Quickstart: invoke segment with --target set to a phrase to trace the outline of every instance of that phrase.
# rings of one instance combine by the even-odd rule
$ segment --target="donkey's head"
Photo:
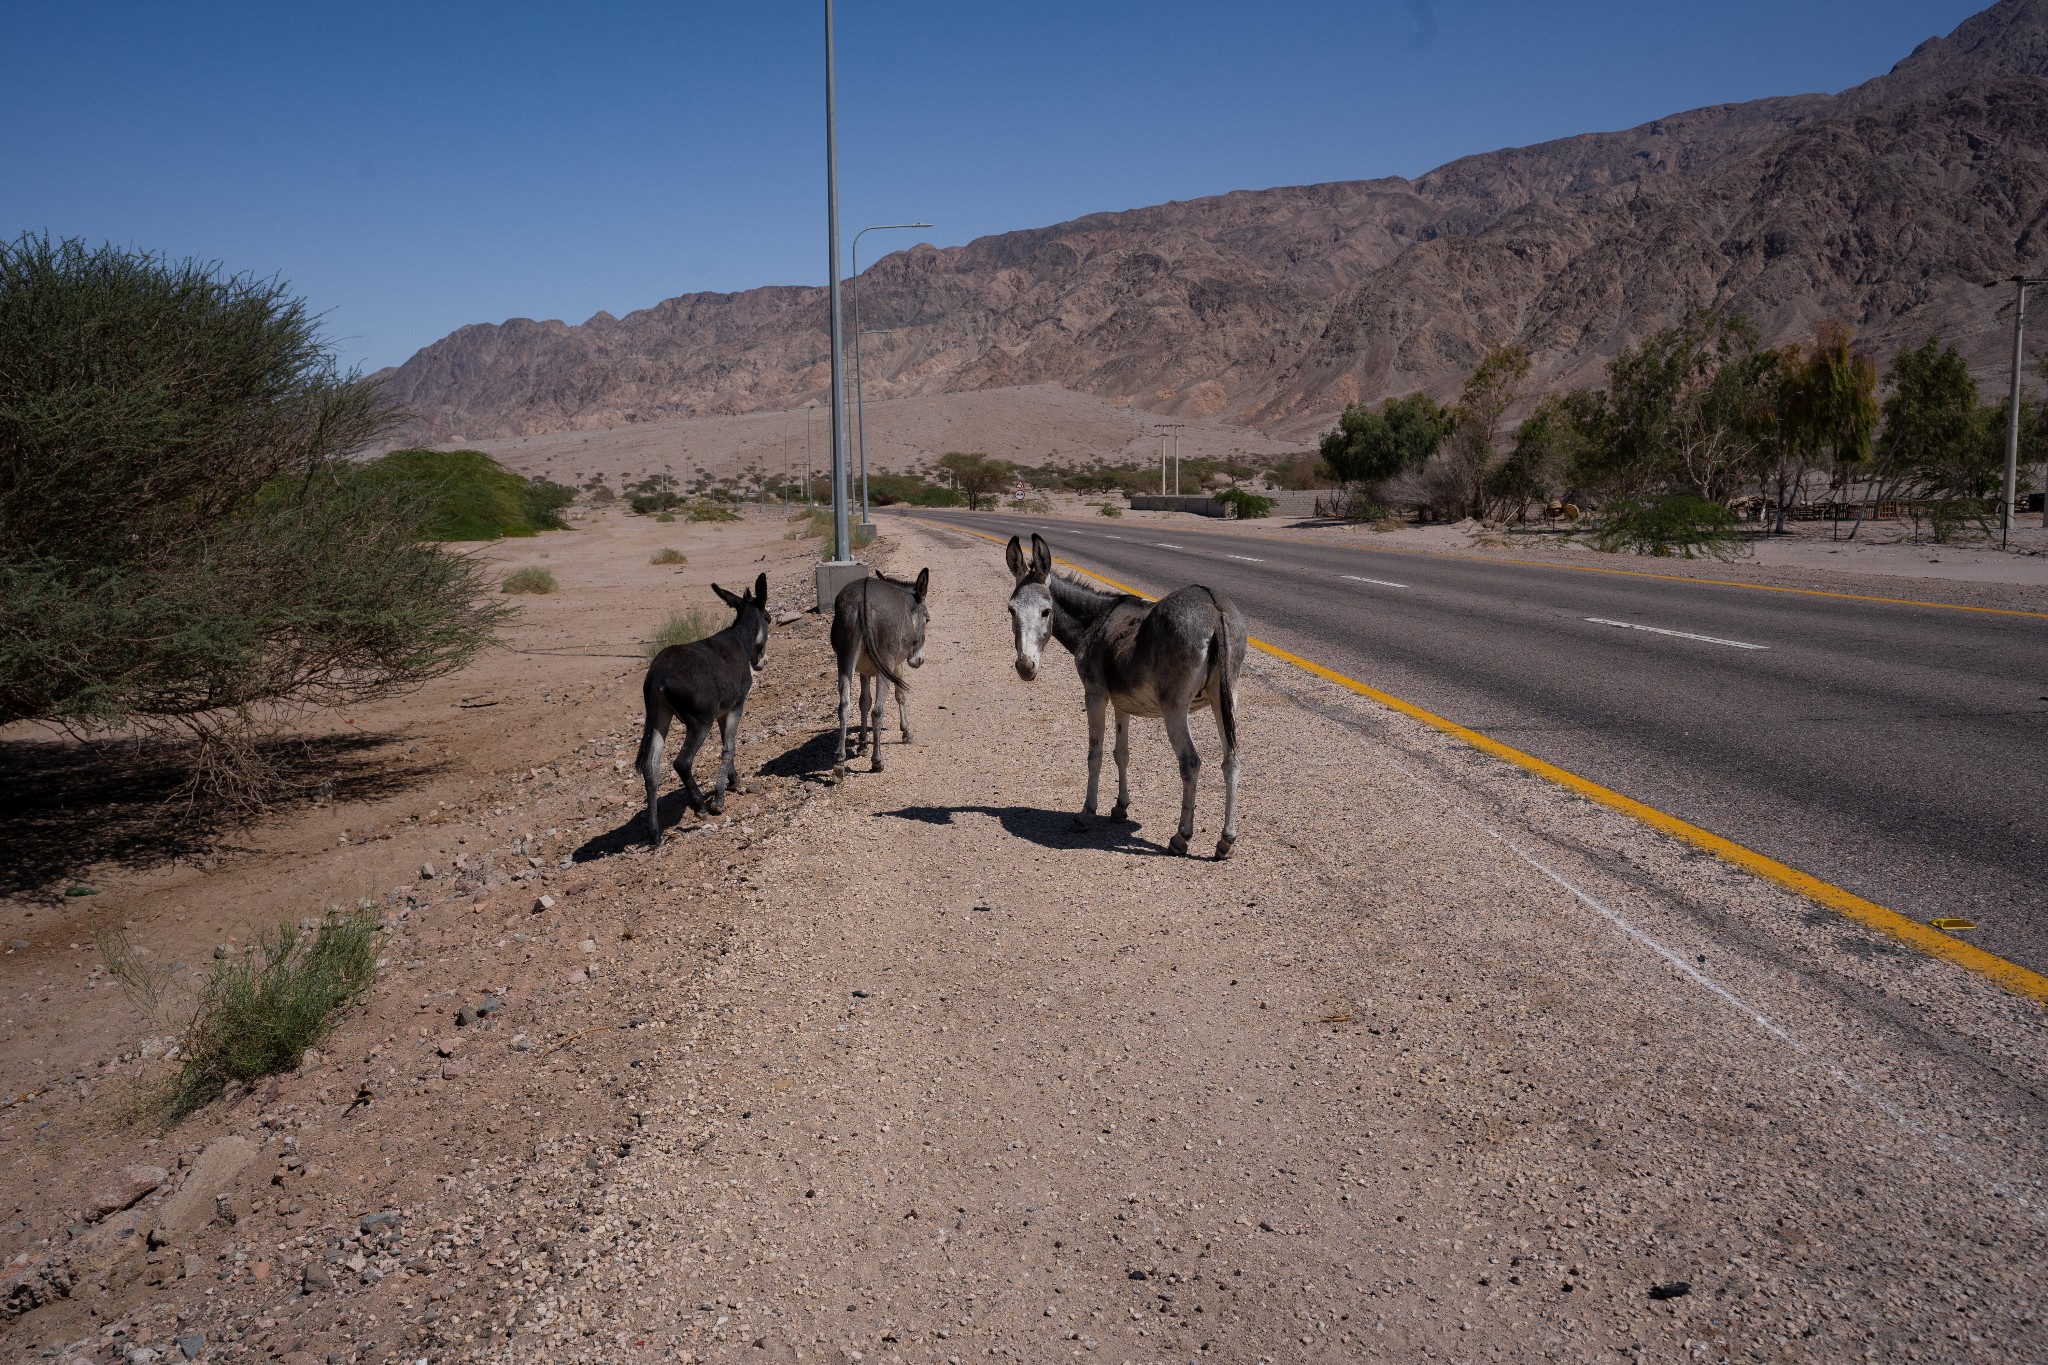
[[[1016,647],[1015,666],[1020,677],[1027,681],[1035,679],[1044,644],[1052,630],[1053,600],[1048,584],[1052,566],[1050,546],[1034,532],[1031,555],[1027,561],[1019,539],[1013,535],[1006,548],[1006,560],[1016,582],[1008,603]]]
[[[758,674],[764,665],[769,623],[766,611],[767,593],[767,575],[762,572],[751,590],[736,594],[712,583],[713,592],[737,612],[732,628],[737,633],[746,651],[750,668]]]
[[[906,661],[913,668],[921,667],[924,660],[925,639],[928,620],[928,610],[926,601],[929,585],[929,567],[921,570],[915,582],[907,586],[913,603],[910,615],[910,633],[911,649]]]

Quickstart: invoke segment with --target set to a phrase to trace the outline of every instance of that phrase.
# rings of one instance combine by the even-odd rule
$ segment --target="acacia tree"
[[[1345,484],[1374,487],[1405,472],[1419,469],[1438,449],[1449,427],[1449,414],[1425,394],[1419,393],[1384,400],[1377,410],[1360,403],[1346,406],[1336,427],[1321,438],[1319,452],[1332,477]]]
[[[1870,358],[1853,348],[1853,330],[1845,323],[1824,320],[1793,371],[1785,396],[1788,426],[1795,447],[1810,460],[1825,460],[1832,464],[1834,485],[1839,486],[1859,470],[1868,454],[1879,418],[1876,370]],[[1777,530],[1783,531],[1784,503],[1780,501]]]
[[[420,509],[380,482],[360,477],[342,457],[387,431],[398,416],[366,382],[339,370],[304,306],[280,282],[223,276],[217,267],[30,235],[0,246],[0,723],[37,719],[88,731],[121,726],[197,738],[199,791],[259,800],[277,774],[258,759],[257,741],[297,706],[351,704],[394,693],[459,667],[490,639],[499,609],[488,605],[478,564],[420,539]]]
[[[1015,467],[1006,461],[992,459],[983,452],[956,452],[942,455],[936,464],[951,476],[957,488],[968,497],[969,511],[977,510],[982,497],[991,498],[1015,476]]]
[[[1463,511],[1474,518],[1486,516],[1486,483],[1495,463],[1495,449],[1501,421],[1518,396],[1517,386],[1530,370],[1531,361],[1524,347],[1510,344],[1487,352],[1465,381],[1457,404],[1450,412],[1449,476],[1455,481]]]

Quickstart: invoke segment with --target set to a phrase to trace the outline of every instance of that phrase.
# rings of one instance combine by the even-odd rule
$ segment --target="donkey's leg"
[[[898,685],[895,689],[895,698],[898,709],[900,734],[903,743],[908,744],[912,742],[912,735],[908,720],[907,705],[907,688]]]
[[[743,702],[741,707],[736,707],[718,718],[723,743],[721,758],[708,806],[711,814],[723,813],[724,794],[728,789],[737,790],[736,771],[736,746],[743,714]]]
[[[858,721],[855,750],[856,755],[866,752],[872,740],[873,730],[872,720],[874,679],[870,675],[862,674],[860,678]]]
[[[661,831],[658,813],[658,792],[663,748],[672,713],[665,700],[656,695],[649,703],[636,765],[643,777],[646,795],[646,817],[651,845],[659,846]]]
[[[1128,780],[1129,736],[1129,715],[1119,710],[1115,716],[1116,732],[1113,752],[1118,774],[1118,794],[1116,803],[1111,813],[1111,820],[1123,821],[1128,818],[1129,801]]]
[[[849,721],[849,709],[852,675],[849,669],[842,668],[838,673],[838,731],[835,770],[843,775],[847,761],[847,737]]]
[[[693,765],[697,755],[709,731],[710,720],[697,716],[685,717],[686,732],[681,750],[674,761],[674,766],[683,785],[686,804],[691,811],[701,813],[705,807],[705,798],[694,777]]]
[[[1170,847],[1174,853],[1186,854],[1194,828],[1194,815],[1201,758],[1190,733],[1188,712],[1184,709],[1168,710],[1163,717],[1168,737],[1177,755],[1183,786],[1181,815],[1178,833],[1170,840]]]
[[[1217,860],[1228,858],[1237,839],[1236,805],[1240,767],[1240,757],[1236,738],[1234,716],[1230,713],[1235,701],[1233,697],[1217,707],[1218,726],[1225,748],[1222,764],[1224,787],[1224,825],[1216,849]]]
[[[1103,746],[1107,700],[1106,693],[1099,691],[1090,691],[1086,698],[1088,737],[1088,773],[1083,815],[1093,816],[1097,813],[1099,780]]]
[[[874,697],[873,708],[869,716],[869,736],[872,747],[870,771],[879,772],[883,767],[881,732],[885,727],[885,705],[889,685],[886,679],[878,675],[874,680]]]

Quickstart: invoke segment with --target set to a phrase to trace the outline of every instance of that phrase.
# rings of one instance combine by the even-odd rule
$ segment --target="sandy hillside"
[[[8,1350],[112,1361],[137,1348],[239,1361],[596,1361],[2037,1359],[2048,1350],[2032,1287],[2042,1281],[2039,1091],[2048,1069],[2039,1011],[1256,654],[1243,683],[1244,839],[1230,863],[1163,856],[1179,790],[1157,723],[1133,726],[1134,824],[1079,823],[1084,738],[1078,682],[1060,657],[1031,685],[1012,671],[998,546],[892,521],[878,550],[899,572],[934,571],[930,661],[913,677],[912,744],[889,743],[887,771],[831,776],[829,658],[816,621],[779,627],[741,756],[761,789],[650,852],[633,842],[633,662],[558,654],[502,677],[491,662],[384,724],[478,726],[454,701],[488,687],[506,700],[491,767],[434,774],[374,805],[302,814],[212,871],[109,875],[104,893],[153,945],[221,901],[301,907],[351,877],[383,888],[394,933],[377,995],[298,1076],[218,1105],[162,1136],[118,1121],[120,1087],[149,1061],[97,1064],[142,1031],[108,996],[80,994],[89,959],[49,937],[4,965],[11,1003],[47,971],[37,1033],[12,1035],[8,1083],[47,1086],[0,1121],[16,1192],[10,1245]],[[654,526],[614,517],[578,533],[501,550],[510,563],[548,552],[566,591],[526,628],[593,654],[635,632]],[[772,525],[727,529],[678,582],[697,597],[705,564],[764,553],[779,598],[799,597],[803,565]],[[169,1172],[131,1209],[83,1221],[92,1189],[132,1162]],[[1212,845],[1221,806],[1213,762],[1205,770],[1196,847]]]
[[[869,400],[866,415],[866,447],[870,472],[903,472],[953,450],[977,451],[1025,464],[1085,465],[1098,458],[1113,463],[1158,458],[1155,414],[1046,384],[944,395]],[[787,457],[793,480],[802,481],[808,422],[813,465],[821,477],[829,471],[829,411],[822,403],[813,408],[488,440],[446,442],[485,450],[520,472],[576,483],[601,472],[614,487],[664,469],[686,483],[700,470],[719,478],[754,466],[779,479]],[[1222,423],[1188,420],[1180,438],[1182,458],[1291,454],[1309,448]],[[852,442],[853,412],[847,418]]]

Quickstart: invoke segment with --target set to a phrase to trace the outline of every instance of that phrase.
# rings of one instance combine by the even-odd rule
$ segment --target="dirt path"
[[[1158,856],[1176,804],[1171,758],[1154,725],[1134,740],[1136,830],[1076,832],[1083,753],[1078,683],[1058,667],[1027,687],[1008,670],[1002,575],[990,546],[933,534],[897,559],[935,572],[931,652],[911,711],[918,738],[765,841],[762,878],[729,902],[735,941],[706,1003],[708,1064],[665,1070],[647,1090],[627,1158],[540,1176],[530,1255],[513,1338],[466,1343],[479,1358],[548,1359],[1254,1359],[1927,1358],[2029,1359],[2048,1347],[2036,1318],[2041,1223],[2011,1197],[2039,1175],[2039,1016],[1940,967],[1890,956],[1844,926],[1594,811],[1271,671],[1247,687],[1246,843],[1229,865]],[[1930,1044],[1913,1014],[1933,1010],[1964,1042]],[[1219,798],[1210,783],[1198,846],[1213,833]]]
[[[1076,828],[1085,753],[1078,682],[1062,660],[1027,686],[1011,671],[999,549],[949,533],[902,527],[896,569],[933,568],[932,630],[910,710],[917,743],[887,748],[888,770],[829,783],[827,652],[817,625],[778,630],[747,764],[765,764],[763,791],[649,856],[622,836],[631,780],[613,767],[624,725],[500,800],[502,828],[555,819],[575,862],[554,885],[564,904],[536,918],[522,899],[432,896],[401,926],[400,973],[306,1076],[206,1119],[261,1144],[241,1221],[190,1233],[136,1268],[157,1290],[106,1288],[94,1360],[198,1331],[206,1358],[361,1361],[1610,1359],[2038,1359],[2043,1355],[2044,1043],[2040,1012],[1255,655],[1244,690],[1244,839],[1230,864],[1162,857],[1179,790],[1157,723],[1133,726],[1134,827]],[[454,1008],[503,984],[504,1011],[457,1031]],[[1221,810],[1213,763],[1205,774],[1196,847],[1210,847]]]

